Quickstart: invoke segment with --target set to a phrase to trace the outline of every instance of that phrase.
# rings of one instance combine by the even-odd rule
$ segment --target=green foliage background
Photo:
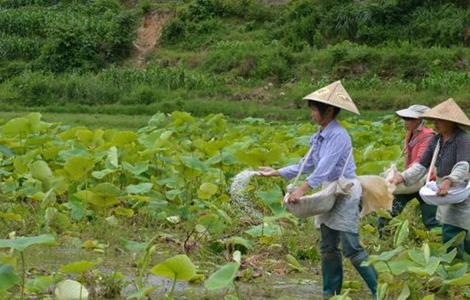
[[[3,238],[15,231],[20,237],[50,232],[57,236],[58,248],[65,246],[67,234],[77,237],[82,248],[113,256],[122,252],[136,275],[137,293],[148,294],[141,281],[154,257],[161,263],[165,255],[184,251],[194,259],[206,277],[217,269],[213,262],[233,268],[223,286],[233,284],[234,274],[240,269],[238,280],[253,283],[257,271],[262,277],[279,269],[302,272],[305,264],[309,277],[318,267],[319,254],[315,246],[319,238],[310,220],[296,220],[279,206],[285,184],[282,180],[253,179],[246,193],[265,217],[261,219],[253,218],[231,202],[228,192],[230,181],[241,170],[266,165],[278,167],[297,161],[306,151],[306,141],[314,129],[307,123],[279,123],[256,118],[298,120],[306,117],[301,96],[340,78],[361,110],[393,110],[415,102],[431,105],[453,96],[464,109],[470,104],[470,9],[468,1],[407,1],[403,0],[361,1],[294,0],[290,1],[221,0],[159,1],[143,0],[0,0],[0,109],[9,110],[128,114],[152,114],[156,111],[172,113],[157,113],[138,131],[76,127],[46,122],[36,113],[1,123],[0,221]],[[417,204],[414,200],[402,215],[389,222],[389,239],[379,239],[375,226],[376,216],[369,216],[361,221],[361,234],[371,258],[381,275],[380,294],[395,297],[409,293],[414,300],[433,293],[448,297],[470,295],[469,282],[469,257],[458,261],[440,242],[440,232],[425,232],[417,216]],[[365,116],[342,119],[342,124],[352,135],[358,174],[377,174],[392,163],[401,161],[402,127],[392,115],[380,118],[375,114],[372,122]],[[173,14],[173,18],[164,26],[159,47],[147,58],[144,66],[137,66],[132,55],[132,45],[142,18],[155,11]],[[19,268],[11,252],[0,256],[2,281],[0,297],[16,295],[26,289],[18,283]],[[52,271],[41,290],[31,287],[38,274],[29,273],[26,291],[28,295],[47,295],[47,287],[58,280]],[[135,263],[129,262],[128,248],[141,249]],[[270,257],[259,265],[245,263],[256,256]],[[210,112],[220,112],[233,117],[251,117],[236,121]],[[345,288],[362,284],[354,281],[345,284]],[[202,119],[178,110],[191,112]]]
[[[255,104],[258,115],[268,107],[278,108],[279,116],[272,114],[270,118],[294,118],[281,114],[282,110],[301,108],[301,96],[333,80],[342,79],[361,109],[393,109],[416,102],[432,105],[451,96],[464,105],[469,103],[470,81],[470,10],[468,1],[407,1],[401,0],[365,1],[317,1],[200,0],[186,1],[52,0],[0,0],[0,106],[12,108],[64,105],[68,107],[79,105],[91,106],[110,104],[125,107],[135,105],[143,107],[153,105],[164,111],[182,109],[198,114],[202,106],[204,112],[217,112],[221,105],[210,105],[210,101],[227,103],[226,115],[241,116],[236,107]],[[148,57],[144,68],[137,68],[131,57],[132,44],[141,19],[153,11],[172,13],[174,17],[164,26],[159,47]]]

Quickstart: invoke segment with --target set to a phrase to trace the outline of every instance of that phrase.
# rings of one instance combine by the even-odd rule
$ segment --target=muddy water
[[[93,261],[101,259],[103,261],[96,267],[105,273],[112,273],[118,271],[125,275],[125,283],[122,288],[121,297],[116,299],[124,299],[136,289],[133,283],[137,272],[133,264],[136,258],[127,252],[119,251],[112,253],[108,251],[104,254],[82,249],[77,239],[75,245],[73,241],[59,247],[33,247],[25,252],[27,270],[33,268],[38,272],[43,271],[49,273],[57,272],[62,265],[82,260]],[[237,283],[239,288],[242,299],[321,299],[321,286],[318,282],[307,279],[308,275],[290,274],[285,276],[265,276],[249,283]],[[175,289],[175,299],[222,299],[226,294],[236,295],[234,290],[225,290],[210,292],[203,288],[203,284],[189,284],[185,282],[177,282]],[[172,280],[148,274],[145,285],[158,287],[152,295],[151,299],[162,299],[172,286]],[[167,253],[158,253],[162,256],[172,256]],[[96,289],[98,293],[103,288],[98,286]],[[97,297],[93,299],[103,299]]]
[[[283,297],[290,299],[307,299],[318,300],[322,299],[321,294],[321,289],[318,283],[299,280],[294,280],[287,282],[282,282],[280,277],[276,279],[280,280],[268,281],[263,278],[263,281],[250,283],[237,283],[242,299],[258,300],[259,299],[279,299]],[[222,290],[218,292],[209,292],[205,290],[202,284],[196,285],[183,282],[178,282],[175,289],[175,299],[223,299],[224,295],[230,294],[235,295],[235,290]],[[154,295],[156,300],[159,296],[163,295],[171,289],[172,282],[168,280],[152,275],[147,278],[148,285],[160,287]],[[124,295],[132,291],[133,287],[129,286],[122,291]]]

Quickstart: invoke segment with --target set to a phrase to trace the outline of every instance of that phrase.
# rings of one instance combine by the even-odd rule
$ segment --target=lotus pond
[[[311,219],[299,220],[284,210],[280,202],[286,183],[281,179],[252,177],[243,193],[244,201],[231,201],[230,186],[234,177],[242,171],[265,165],[280,167],[297,161],[308,150],[308,139],[315,129],[310,123],[281,123],[249,118],[234,122],[219,114],[197,119],[183,111],[170,114],[155,114],[140,130],[93,129],[43,121],[38,112],[4,122],[0,127],[0,298],[5,299],[195,299],[321,299],[321,282],[318,247],[319,237]],[[425,232],[418,216],[417,202],[412,202],[402,214],[389,222],[386,238],[379,239],[376,228],[377,215],[391,218],[385,211],[363,218],[361,224],[362,240],[370,255],[369,263],[374,264],[380,276],[379,299],[461,299],[470,298],[470,276],[467,257],[457,260],[455,250],[448,252],[448,248],[462,240],[462,235],[442,246],[439,231]],[[402,125],[394,117],[383,117],[373,121],[350,116],[340,121],[352,136],[358,174],[379,174],[393,162],[401,164]],[[346,261],[344,292],[335,299],[352,299],[369,297],[362,282]]]

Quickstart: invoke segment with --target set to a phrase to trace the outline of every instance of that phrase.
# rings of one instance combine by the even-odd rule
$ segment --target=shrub
[[[184,47],[190,49],[206,46],[213,44],[214,39],[223,40],[228,32],[227,26],[221,19],[226,19],[233,18],[242,19],[244,23],[251,23],[250,27],[254,27],[252,22],[266,22],[273,19],[277,10],[272,9],[256,0],[196,0],[191,2],[186,6],[178,10],[174,19],[163,28],[162,39],[164,44],[180,44]]]
[[[216,16],[221,17],[236,17],[248,20],[266,21],[274,17],[274,11],[267,6],[255,0],[197,0],[192,2],[191,2],[186,13],[185,17],[195,20],[202,20],[207,18],[211,18]]]
[[[111,11],[107,11],[102,17],[91,22],[84,17],[71,19],[56,25],[54,28],[49,28],[48,32],[51,38],[48,44],[43,48],[40,59],[41,65],[44,69],[48,69],[55,72],[60,72],[79,69],[90,70],[95,70],[103,67],[108,63],[114,62],[128,55],[133,36],[134,18],[130,13],[124,13],[116,15]]]
[[[35,59],[39,55],[40,51],[41,41],[37,38],[32,38],[7,35],[1,36],[0,34],[0,60],[23,59],[29,59],[27,60]]]
[[[290,70],[294,61],[293,57],[287,49],[281,45],[274,43],[270,45],[264,45],[259,42],[219,42],[209,54],[203,66],[209,71],[219,73],[231,73],[234,77],[241,76],[245,78],[264,79],[268,77],[274,77],[282,81],[286,80],[290,74]]]
[[[462,45],[464,41],[464,32],[470,21],[470,7],[461,1],[356,1],[333,1],[321,0],[313,1],[293,1],[276,23],[277,30],[272,31],[273,38],[279,39],[288,45],[298,46],[300,39],[315,47],[331,44],[346,40],[369,45],[378,45],[392,41],[397,42],[412,41],[413,44],[423,46],[441,46]]]
[[[322,73],[328,73],[334,78],[362,76],[367,74],[372,75],[376,75],[384,79],[393,78],[397,78],[409,80],[420,80],[426,76],[426,74],[453,70],[458,71],[466,70],[469,67],[464,63],[470,59],[470,51],[465,48],[448,48],[434,47],[425,49],[406,43],[377,47],[373,47],[346,42],[342,42],[334,46],[327,47],[326,49],[305,51],[305,53],[311,53],[306,57],[310,57],[309,65],[313,66]]]
[[[151,86],[143,85],[138,85],[133,91],[130,96],[131,100],[132,100],[131,104],[149,104],[157,102],[162,99],[161,98],[161,97],[157,91],[156,88],[152,88]]]
[[[220,40],[224,38],[228,32],[226,25],[220,19],[214,18],[208,18],[196,22],[192,20],[191,21],[187,20],[186,21],[176,18],[164,27],[162,34],[162,40],[165,45],[172,45],[179,44],[185,48],[193,50],[196,48],[204,47],[213,44],[214,40]]]
[[[446,5],[435,7],[428,9],[421,8],[417,10],[411,15],[410,34],[414,36],[421,41],[423,45],[437,45],[444,46],[461,45],[464,41],[464,33],[465,29],[470,23],[470,10],[459,8],[451,4],[446,4]]]
[[[3,64],[0,64],[0,83],[1,83],[9,79],[19,75],[27,69],[28,67],[27,63],[26,63],[22,61],[10,61],[12,62],[7,62]]]
[[[56,100],[55,96],[57,91],[58,86],[52,75],[48,74],[39,74],[31,72],[23,72],[19,77],[15,77],[11,82],[11,88],[14,90],[18,90],[19,94],[17,99],[15,99],[17,103],[20,103],[27,106],[41,106],[49,104]]]
[[[5,9],[0,15],[0,58],[22,58],[32,60],[37,68],[48,71],[59,72],[78,70],[97,70],[107,65],[128,56],[136,25],[136,13],[124,11],[117,0],[77,1],[68,0],[57,2],[55,6],[45,7],[26,6],[19,8]],[[25,4],[33,5],[37,2],[32,0],[28,2],[24,0]],[[37,3],[46,5],[53,2],[38,1]]]

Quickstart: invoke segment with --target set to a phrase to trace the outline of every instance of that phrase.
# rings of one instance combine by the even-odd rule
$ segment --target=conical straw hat
[[[438,119],[450,121],[456,123],[467,126],[470,126],[470,120],[458,105],[451,97],[449,99],[441,103],[429,110],[425,112],[422,116],[422,118]]]
[[[331,84],[316,91],[308,95],[303,98],[305,100],[321,102],[326,104],[344,109],[359,115],[360,114],[356,106],[348,93],[343,86],[340,81],[336,81]]]

